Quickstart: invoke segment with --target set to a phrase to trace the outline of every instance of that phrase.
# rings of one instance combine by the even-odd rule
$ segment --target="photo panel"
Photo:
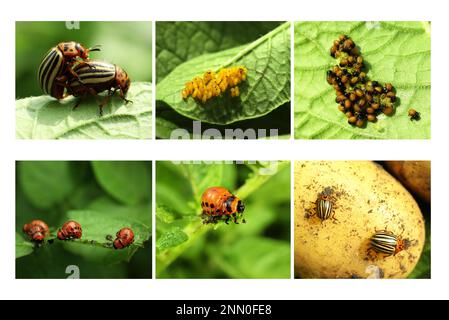
[[[150,161],[17,161],[16,166],[16,279],[118,279],[135,278],[148,279],[152,277],[152,211],[151,207],[152,191],[152,165]]]
[[[431,45],[430,22],[420,21],[407,22],[381,21],[377,22],[306,21],[295,22],[294,43],[294,93],[295,110],[294,114],[295,138],[300,139],[430,139]]]
[[[152,127],[152,22],[62,21],[17,21],[16,26],[16,139],[151,139]]]
[[[294,161],[294,261],[295,277],[301,279],[389,279],[393,278],[430,279],[431,275],[430,254],[430,231],[431,161]]]
[[[235,139],[290,138],[291,107],[290,109],[291,57],[290,22],[252,22],[224,21],[204,22],[200,21],[170,22],[156,22],[156,137],[160,139]]]
[[[291,274],[290,167],[290,161],[217,161],[213,162],[199,161],[157,161],[156,166],[156,278],[164,279],[289,279]]]

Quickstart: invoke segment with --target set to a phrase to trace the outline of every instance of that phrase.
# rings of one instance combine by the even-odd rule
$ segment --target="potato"
[[[424,200],[428,203],[430,203],[431,191],[431,168],[430,161],[385,161],[385,167],[398,179],[412,192]]]
[[[295,204],[295,274],[302,278],[406,278],[414,268],[419,259],[425,240],[424,220],[419,208],[414,199],[405,188],[379,165],[368,161],[295,161],[295,180],[294,184]],[[407,248],[395,255],[387,256],[370,250],[370,239],[376,231],[385,229],[406,240]],[[317,196],[327,188],[332,191],[333,203],[333,211],[337,220],[329,219],[323,221],[315,213]]]

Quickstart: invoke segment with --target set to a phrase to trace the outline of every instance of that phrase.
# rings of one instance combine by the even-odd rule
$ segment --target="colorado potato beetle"
[[[80,239],[82,236],[82,230],[81,225],[77,222],[72,220],[70,221],[65,222],[61,229],[58,230],[57,235],[58,239],[61,240]]]
[[[118,90],[120,91],[120,97],[127,103],[132,101],[125,99],[131,83],[131,81],[127,73],[119,66],[107,62],[97,61],[88,61],[74,66],[73,71],[77,73],[78,77],[73,77],[68,81],[67,92],[77,97],[85,98],[90,95],[94,96],[99,93],[107,90],[108,93],[104,100],[99,104],[100,114],[101,116],[103,113],[103,108],[108,102],[111,96]],[[81,103],[81,99],[75,106],[75,109]]]
[[[30,224],[25,224],[23,227],[23,232],[28,235],[29,238],[34,241],[39,242],[43,241],[45,237],[49,236],[49,228],[47,224],[41,220],[34,220],[29,223]]]
[[[201,203],[203,223],[205,224],[212,223],[216,223],[220,220],[224,220],[227,225],[231,219],[237,224],[239,219],[242,218],[242,223],[247,223],[242,217],[245,207],[242,201],[238,197],[234,195],[227,189],[223,187],[210,187],[203,192],[201,199]]]
[[[384,254],[388,256],[395,255],[406,248],[406,242],[401,236],[397,236],[393,233],[389,231],[385,230],[376,230],[374,235],[370,238],[370,249],[374,250],[375,252]]]
[[[324,221],[330,218],[334,220],[336,220],[335,216],[334,207],[334,200],[332,196],[333,191],[330,187],[326,187],[323,192],[319,193],[318,197],[315,203],[316,207],[316,212],[315,212],[320,219]]]
[[[130,245],[134,242],[134,234],[131,228],[126,227],[121,229],[116,233],[116,238],[113,243],[114,248],[117,249],[124,249],[124,248],[129,246]]]
[[[50,49],[44,57],[38,69],[38,80],[43,91],[47,94],[57,99],[62,99],[64,96],[64,89],[69,75],[76,78],[79,76],[73,71],[72,67],[76,62],[87,61],[90,52],[95,51],[100,51],[100,47],[96,46],[88,49],[79,43],[72,41],[68,42],[62,42]]]

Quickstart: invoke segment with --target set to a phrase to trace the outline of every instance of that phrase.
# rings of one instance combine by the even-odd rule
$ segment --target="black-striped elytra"
[[[38,81],[43,91],[47,94],[57,99],[61,99],[64,98],[64,88],[69,77],[77,78],[78,76],[73,70],[72,68],[75,63],[82,63],[89,60],[89,53],[93,51],[100,51],[99,45],[91,48],[86,48],[82,45],[74,41],[70,41],[68,42],[62,42],[49,50],[40,63],[38,70]]]
[[[77,65],[72,69],[78,74],[78,78],[73,78],[68,81],[67,92],[76,97],[81,97],[81,100],[78,101],[74,108],[78,107],[84,97],[93,96],[107,90],[108,94],[99,105],[100,117],[103,113],[103,108],[109,101],[110,97],[114,95],[116,91],[120,91],[120,96],[126,103],[133,102],[125,98],[131,84],[131,81],[126,71],[119,66],[107,62],[90,60],[92,61]]]
[[[406,241],[401,238],[403,237],[395,235],[393,232],[385,230],[375,230],[374,234],[370,240],[370,246],[368,250],[373,250],[378,253],[383,254],[387,256],[395,255],[405,249],[406,249]]]
[[[315,213],[322,221],[330,219],[337,220],[335,217],[335,210],[334,212],[335,207],[334,202],[335,200],[333,196],[333,192],[332,188],[328,187],[326,187],[322,192],[318,194],[318,198],[315,202]]]

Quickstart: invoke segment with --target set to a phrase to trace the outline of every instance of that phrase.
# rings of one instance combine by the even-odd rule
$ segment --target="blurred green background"
[[[77,161],[21,161],[16,163],[16,278],[66,278],[70,275],[65,272],[67,265],[79,266],[81,278],[151,278],[151,180],[151,162],[129,161],[97,161],[93,162]],[[107,232],[115,237],[115,232],[124,227],[132,227],[136,237],[135,245],[123,250],[116,250],[90,244],[56,240],[52,243],[45,242],[40,247],[31,242],[22,231],[23,225],[35,219],[43,220],[47,223],[54,238],[58,229],[66,221],[75,218],[83,227],[83,240],[93,240],[106,242],[104,234]]]
[[[175,164],[171,162],[156,162],[157,178],[156,197],[157,201],[156,218],[157,278],[290,278],[290,162],[232,164],[214,163]],[[205,189],[213,186],[223,186],[242,199],[246,206],[244,216],[247,224],[221,223],[214,225],[203,225],[200,216],[200,198]]]
[[[119,65],[127,71],[132,81],[152,82],[152,27],[151,22],[79,22],[79,29],[68,29],[65,22],[16,22],[16,99],[32,96],[38,96],[43,94],[37,80],[37,71],[40,63],[49,49],[64,41],[76,41],[87,47],[98,45],[102,45],[102,52],[93,52],[90,57],[96,60],[102,60]]]

